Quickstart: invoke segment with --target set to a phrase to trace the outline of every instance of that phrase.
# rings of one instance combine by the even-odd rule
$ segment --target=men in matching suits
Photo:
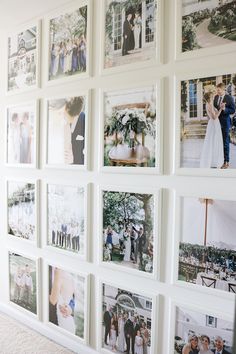
[[[106,311],[105,311],[103,319],[104,320],[105,330],[105,335],[104,342],[107,346],[108,345],[107,340],[108,336],[110,332],[111,326],[111,320],[113,315],[111,311],[111,307],[108,307],[110,308]]]
[[[132,27],[131,26],[130,21],[132,17],[132,14],[128,14],[126,19],[125,20],[123,24],[123,39],[122,54],[123,56],[129,54],[128,52],[129,48],[130,39],[132,31]]]
[[[235,105],[234,98],[226,93],[224,83],[219,83],[217,86],[217,94],[214,99],[214,107],[218,110],[222,109],[222,111],[219,117],[219,120],[221,125],[223,141],[224,149],[224,163],[222,167],[224,169],[225,169],[229,168],[229,164],[230,142],[230,138],[229,133],[231,124],[231,120],[230,115],[235,113]]]
[[[228,351],[224,349],[224,344],[223,339],[219,336],[218,335],[215,339],[215,349],[211,351],[215,354],[229,354],[229,352]]]
[[[131,344],[132,344],[134,331],[133,323],[129,317],[125,323],[124,328],[124,329],[126,344],[127,347],[126,352],[128,354],[130,354]]]

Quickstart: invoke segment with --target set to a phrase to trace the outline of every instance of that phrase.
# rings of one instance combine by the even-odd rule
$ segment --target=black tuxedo
[[[126,55],[129,49],[130,43],[130,39],[132,31],[131,26],[128,20],[127,19],[124,21],[123,28],[123,39],[122,54],[123,56]]]
[[[222,354],[231,354],[229,352],[224,349],[223,348]],[[217,353],[217,350],[215,349],[211,351],[214,353]]]
[[[105,311],[103,319],[104,320],[105,330],[105,336],[104,341],[106,345],[107,343],[107,338],[110,332],[111,327],[111,323],[112,315],[109,311]]]
[[[129,319],[125,322],[124,329],[125,336],[127,348],[127,353],[130,354],[131,342],[132,338],[133,340],[134,329],[132,321]]]
[[[231,120],[230,115],[235,113],[235,105],[234,98],[231,96],[227,94],[226,93],[222,101],[224,103],[226,103],[225,110],[220,113],[219,120],[221,125],[223,141],[224,149],[224,162],[229,162],[229,158],[230,142],[229,132],[231,124]],[[218,110],[220,110],[219,99],[219,95],[216,95],[214,99],[214,107]]]
[[[83,165],[84,163],[84,155],[83,151],[85,146],[85,113],[81,112],[79,116],[74,130],[71,135],[71,139],[73,158],[73,164],[79,165]],[[84,138],[83,140],[77,140],[78,135]]]

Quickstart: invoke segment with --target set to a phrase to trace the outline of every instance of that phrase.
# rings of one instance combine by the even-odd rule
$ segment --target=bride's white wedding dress
[[[67,305],[68,307],[71,299],[72,298],[68,299],[70,298],[64,299],[60,294],[59,297],[57,304],[57,312],[58,326],[72,333],[73,334],[75,334],[75,330],[76,330],[74,321],[74,317],[70,315],[71,316],[64,317],[61,312],[60,310],[60,306],[64,306]]]
[[[218,117],[214,119],[218,112],[214,107],[213,104],[206,103],[206,111],[209,118],[205,137],[201,154],[200,163],[200,168],[219,168],[223,165],[224,161],[223,142],[221,127]]]
[[[129,234],[125,233],[124,236],[126,238],[124,242],[125,248],[124,261],[128,261],[128,262],[130,261],[131,251],[131,242]]]

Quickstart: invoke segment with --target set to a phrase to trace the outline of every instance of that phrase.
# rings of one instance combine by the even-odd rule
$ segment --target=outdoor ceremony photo
[[[180,168],[221,169],[236,169],[236,114],[235,109],[236,87],[236,73],[181,81],[181,101],[180,124]]]
[[[68,97],[57,99],[52,99],[47,102],[47,115],[48,119],[47,132],[47,165],[66,167],[67,166],[85,166],[86,156],[85,158],[86,144],[85,140],[86,126],[86,96],[79,96],[77,97]]]
[[[147,297],[114,287],[107,284],[102,284],[103,288],[102,317],[102,348],[104,348],[111,352],[134,354],[151,354],[152,352],[152,305],[152,299]]]
[[[182,0],[182,52],[187,52],[202,48],[213,47],[219,46],[236,42],[236,0]]]
[[[154,195],[150,194],[132,193],[123,192],[103,191],[103,261],[112,263],[123,266],[127,268],[134,269],[148,273],[153,273],[154,241],[154,211],[156,206],[154,204]]]
[[[109,68],[142,61],[153,59],[156,57],[156,44],[157,40],[156,36],[157,16],[157,0],[105,0],[105,52],[104,54],[105,58],[104,67]]]
[[[37,270],[36,261],[14,253],[9,252],[9,281],[10,297],[10,301],[28,311],[36,315],[38,310],[37,307],[37,291],[38,293],[37,284]]]
[[[8,225],[8,234],[28,241],[35,242],[37,237],[36,226],[36,188],[35,184],[31,183],[19,182],[7,181],[7,195],[8,215],[7,219]]]
[[[49,68],[48,79],[53,80],[70,76],[86,72],[87,68],[87,6],[83,6],[72,12],[66,12],[57,17],[50,19],[49,28],[50,26],[49,59]]]
[[[36,104],[34,102],[27,104],[21,104],[16,106],[12,106],[7,108],[7,153],[6,160],[9,165],[15,165],[19,164],[26,167],[35,166],[37,162],[36,159],[36,146],[37,124],[37,119]]]
[[[57,326],[61,329],[82,339],[85,339],[85,316],[87,316],[86,311],[86,283],[85,278],[75,273],[72,273],[62,269],[50,265],[48,269],[49,273],[49,322]]]
[[[175,335],[174,348],[174,354],[188,354],[192,353],[207,354],[217,353],[222,354],[233,354],[233,321],[229,321],[222,317],[221,318],[212,316],[206,313],[198,312],[182,307],[176,307]]]
[[[38,55],[39,45],[38,41],[39,33],[39,29],[37,25],[35,25],[15,34],[8,37],[8,81],[7,90],[9,91],[29,89],[37,86],[38,66]]]
[[[48,184],[47,189],[47,197],[48,239],[48,245],[63,250],[73,252],[80,255],[85,255],[85,189],[77,186],[69,186]]]
[[[157,123],[156,110],[156,89],[153,85],[152,87],[106,92],[104,95],[104,166],[127,167],[156,167],[159,162],[156,153],[159,138],[158,133],[159,120]]]
[[[236,291],[236,241],[235,237],[236,217],[236,202],[228,200],[221,200],[205,198],[180,197],[180,232],[179,257],[178,280],[190,284],[209,288],[215,290],[221,290],[235,295]]]

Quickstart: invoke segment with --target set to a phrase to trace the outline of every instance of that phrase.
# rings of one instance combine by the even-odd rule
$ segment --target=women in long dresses
[[[134,353],[135,354],[143,354],[143,338],[142,338],[139,330],[138,329],[137,334],[135,337]]]
[[[124,261],[130,262],[131,252],[131,245],[130,230],[128,227],[124,233],[124,244],[125,248]]]
[[[213,104],[213,93],[207,93],[203,96],[206,102],[206,111],[209,118],[205,137],[202,150],[200,161],[200,168],[221,168],[224,162],[223,140],[220,122],[218,118],[222,110],[222,109],[218,111]]]
[[[11,163],[19,163],[20,161],[20,124],[19,117],[17,113],[13,113],[12,117],[11,118],[11,123],[9,131],[10,138],[10,142],[8,150],[8,162]]]
[[[86,71],[86,41],[84,35],[82,35],[80,39],[80,41],[78,47],[78,55],[79,67],[81,71]]]
[[[140,39],[141,29],[142,21],[140,16],[138,12],[137,14],[136,12],[135,17],[133,22],[134,24],[133,30],[134,34],[135,50],[139,49],[140,43]]]
[[[125,346],[126,340],[125,342],[124,326],[125,322],[123,314],[122,313],[119,317],[118,322],[118,350],[122,352],[126,351],[125,350]]]
[[[149,337],[149,333],[145,322],[142,322],[141,330],[139,331],[141,331],[141,335],[143,339],[143,354],[148,354],[147,350],[148,346]]]
[[[29,113],[27,112],[26,111],[23,115],[22,123],[20,125],[20,136],[21,140],[20,145],[20,163],[31,163],[31,146],[32,134],[29,119]]]

